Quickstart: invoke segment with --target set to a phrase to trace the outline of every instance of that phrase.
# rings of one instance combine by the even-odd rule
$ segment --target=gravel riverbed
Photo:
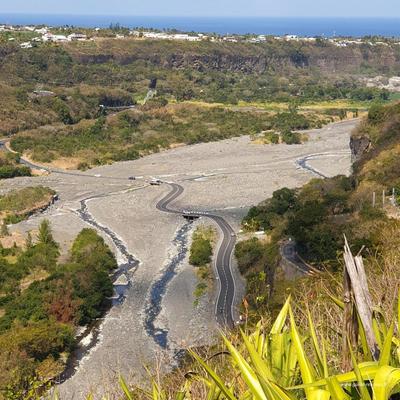
[[[61,241],[64,257],[72,239],[87,225],[79,216],[80,201],[96,195],[103,195],[87,203],[89,212],[98,223],[115,233],[123,242],[128,252],[140,262],[130,278],[133,283],[126,292],[124,301],[110,310],[100,324],[97,343],[83,359],[72,377],[58,387],[62,400],[83,399],[87,391],[93,391],[96,399],[105,393],[112,393],[117,390],[117,377],[120,372],[131,382],[142,382],[145,376],[144,365],[152,367],[158,365],[166,372],[173,364],[178,350],[215,341],[217,329],[214,316],[214,296],[205,296],[198,307],[194,307],[193,293],[196,283],[195,272],[184,256],[161,297],[160,311],[154,325],[167,331],[169,346],[163,349],[145,329],[146,311],[151,289],[160,277],[173,253],[176,234],[185,222],[180,216],[159,212],[154,206],[170,189],[166,186],[150,186],[145,183],[153,177],[180,183],[186,190],[173,206],[179,209],[218,210],[238,231],[241,219],[248,208],[270,196],[273,191],[285,186],[290,187],[301,186],[314,177],[311,173],[299,168],[295,161],[310,154],[316,154],[308,163],[327,177],[350,172],[349,136],[357,121],[348,121],[309,132],[309,141],[301,145],[255,145],[246,136],[238,138],[177,148],[148,156],[138,160],[100,167],[81,175],[69,175],[58,173],[35,178],[19,178],[2,182],[0,191],[32,185],[46,185],[58,191],[60,199],[42,215],[35,216],[11,228],[23,232],[35,230],[44,216],[50,220],[56,240]],[[100,231],[111,247],[116,251],[113,241],[105,233]],[[128,176],[137,176],[136,181],[129,181]],[[241,294],[244,286],[242,281],[239,286]]]

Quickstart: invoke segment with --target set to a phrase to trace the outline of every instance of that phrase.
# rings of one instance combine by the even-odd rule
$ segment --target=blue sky
[[[335,16],[384,17],[400,17],[400,5],[399,0],[266,0],[149,0],[69,0],[65,1],[49,0],[0,0],[0,13],[71,14],[145,15],[150,16],[269,16],[277,17],[290,16],[320,16],[331,17]]]

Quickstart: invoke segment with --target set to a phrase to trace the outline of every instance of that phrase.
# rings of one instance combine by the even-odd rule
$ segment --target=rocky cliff
[[[255,45],[246,43],[187,43],[160,41],[125,41],[122,47],[121,42],[114,40],[101,42],[90,48],[79,47],[74,44],[64,47],[75,61],[84,64],[99,64],[113,62],[124,65],[140,62],[159,66],[163,68],[178,69],[192,68],[199,71],[214,70],[223,70],[235,72],[254,73],[262,73],[269,70],[278,70],[290,68],[315,68],[325,73],[350,73],[362,74],[367,72],[374,72],[382,74],[392,74],[400,73],[400,51],[397,47],[385,46],[354,45],[342,48],[329,44],[321,46],[309,43],[285,42],[272,41],[268,43]]]
[[[371,146],[371,140],[366,136],[352,136],[350,140],[350,146],[352,158],[353,163],[360,160],[365,153],[366,153],[370,150]]]

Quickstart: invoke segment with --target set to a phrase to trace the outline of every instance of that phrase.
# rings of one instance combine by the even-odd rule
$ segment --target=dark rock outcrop
[[[106,41],[98,45],[94,52],[79,48],[68,46],[64,47],[76,62],[84,64],[98,64],[114,62],[120,65],[127,65],[139,62],[168,69],[183,69],[190,68],[200,71],[224,71],[248,73],[263,73],[267,71],[275,71],[317,68],[320,72],[328,74],[337,73],[361,74],[365,64],[377,73],[383,74],[400,71],[400,60],[397,55],[397,50],[389,46],[382,48],[364,45],[341,48],[328,44],[323,47],[311,44],[278,42],[272,42],[261,45],[254,45],[247,43],[228,44],[224,43],[185,43],[162,41],[136,41],[126,42],[123,48],[115,41]]]
[[[358,137],[351,137],[350,142],[350,146],[352,157],[352,161],[353,163],[359,161],[365,153],[366,153],[370,150],[371,146],[371,140],[366,136],[362,136]]]

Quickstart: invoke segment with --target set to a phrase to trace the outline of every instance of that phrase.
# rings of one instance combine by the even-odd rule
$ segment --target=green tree
[[[42,244],[54,244],[55,242],[52,233],[50,223],[47,219],[44,219],[41,223],[39,229],[38,238],[38,242]]]
[[[6,237],[4,236],[8,236],[10,235],[6,222],[5,224],[4,220],[1,226],[1,236]]]
[[[210,263],[212,254],[212,248],[210,240],[204,238],[200,236],[195,237],[192,243],[189,260],[190,264],[197,266],[201,266]]]
[[[32,237],[31,232],[28,232],[25,243],[26,248],[28,249],[33,247],[33,241]]]

